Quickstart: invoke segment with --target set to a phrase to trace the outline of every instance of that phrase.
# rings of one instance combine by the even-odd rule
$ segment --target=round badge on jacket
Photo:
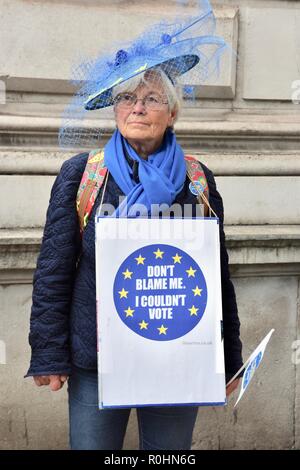
[[[200,193],[204,192],[204,185],[200,182],[202,181],[193,181],[195,182],[190,182],[189,187],[190,192],[194,195],[198,196]]]

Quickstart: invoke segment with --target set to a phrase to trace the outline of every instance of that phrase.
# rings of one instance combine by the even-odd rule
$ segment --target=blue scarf
[[[115,217],[136,217],[138,208],[137,204],[143,205],[146,209],[148,215],[157,213],[157,207],[151,207],[151,205],[157,205],[166,204],[170,207],[176,196],[182,190],[186,176],[186,168],[183,151],[177,141],[174,133],[169,130],[166,132],[162,146],[146,160],[140,157],[121,134],[117,129],[105,147],[104,152],[105,165],[109,170],[117,184],[126,196],[117,209],[114,214]],[[139,178],[139,183],[133,180],[133,172],[125,156],[125,151],[130,158],[139,162],[138,170]],[[141,210],[141,214],[146,215]]]

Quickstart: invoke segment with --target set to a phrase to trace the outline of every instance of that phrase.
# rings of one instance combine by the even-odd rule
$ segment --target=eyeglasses
[[[142,99],[138,99],[136,95],[128,93],[118,95],[113,102],[115,107],[122,109],[129,109],[133,108],[138,101],[141,101],[144,107],[149,110],[158,111],[163,109],[166,104],[169,104],[168,101],[163,101],[163,98],[159,97],[155,95],[148,95]]]

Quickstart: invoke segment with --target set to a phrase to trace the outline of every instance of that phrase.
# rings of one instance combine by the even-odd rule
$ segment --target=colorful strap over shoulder
[[[187,168],[187,173],[190,180],[190,184],[189,188],[192,193],[197,196],[199,204],[204,204],[204,216],[207,216],[210,208],[209,202],[209,190],[207,180],[204,172],[200,162],[193,156],[185,155],[185,159]]]
[[[107,169],[104,165],[104,151],[97,149],[90,152],[87,162],[79,187],[77,195],[76,203],[79,220],[81,233],[86,226],[94,204],[100,189],[101,189],[107,170]]]
[[[87,224],[98,194],[102,186],[108,169],[104,166],[104,151],[97,149],[90,151],[87,162],[79,187],[76,202],[81,234],[87,225]],[[187,169],[187,173],[191,182],[189,188],[192,193],[197,196],[199,204],[204,204],[204,215],[207,216],[210,207],[208,202],[209,194],[208,186],[206,178],[200,162],[194,157],[186,154],[185,158]]]

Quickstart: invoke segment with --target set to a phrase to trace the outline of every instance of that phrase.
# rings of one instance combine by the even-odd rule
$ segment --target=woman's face
[[[124,93],[127,95],[135,95],[138,101],[135,104],[128,108],[121,103],[115,105],[114,109],[116,122],[118,128],[120,132],[128,141],[138,145],[143,145],[155,149],[161,145],[166,128],[173,125],[175,117],[175,111],[170,111],[167,103],[167,97],[161,84],[157,82],[148,82],[148,84],[140,84],[133,93]],[[147,103],[154,100],[158,101],[162,104],[156,109],[151,109],[151,103],[148,108]]]

